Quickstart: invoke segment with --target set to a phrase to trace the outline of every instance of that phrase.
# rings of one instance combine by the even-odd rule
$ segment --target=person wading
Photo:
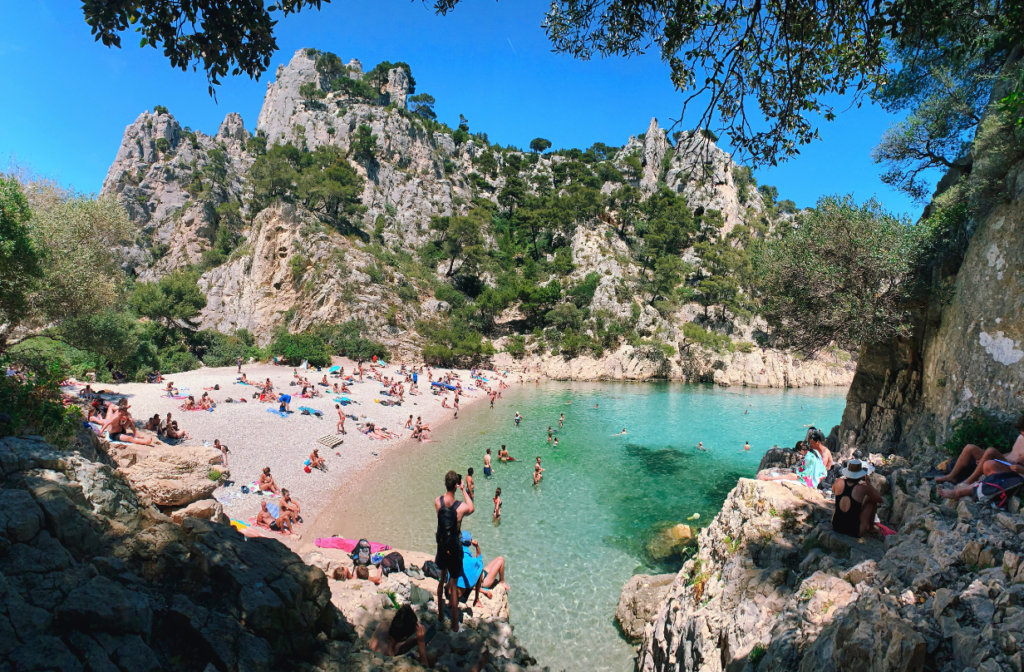
[[[437,551],[435,561],[441,572],[438,588],[437,602],[439,620],[444,620],[444,596],[446,583],[451,604],[452,632],[458,632],[458,580],[463,574],[463,556],[461,540],[461,523],[464,517],[472,514],[475,510],[472,497],[467,494],[461,478],[455,471],[449,471],[445,477],[446,493],[435,499],[435,509],[437,516],[437,529],[436,533]],[[455,497],[456,486],[461,490],[465,501],[458,501]]]

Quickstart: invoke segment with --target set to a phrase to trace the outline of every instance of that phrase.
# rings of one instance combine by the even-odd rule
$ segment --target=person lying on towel
[[[1024,475],[1024,415],[1020,416],[1014,426],[1018,435],[1009,453],[1004,454],[997,449],[992,447],[982,450],[979,446],[972,444],[965,446],[949,474],[935,479],[935,484],[955,483],[958,475],[973,462],[977,464],[975,469],[960,485],[971,486],[984,476],[996,473],[1013,471]],[[955,493],[961,488],[951,489],[938,489],[939,496],[957,499],[971,492],[967,487],[964,492],[958,495]]]

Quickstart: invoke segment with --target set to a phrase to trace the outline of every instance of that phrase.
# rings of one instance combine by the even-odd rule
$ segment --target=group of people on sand
[[[99,398],[94,399],[87,412],[87,421],[100,425],[99,434],[107,433],[110,441],[143,445],[152,445],[153,437],[140,435],[136,429],[135,422],[130,412],[130,406],[126,398],[122,397],[116,404],[111,402],[104,402]],[[170,423],[170,413],[167,419]]]

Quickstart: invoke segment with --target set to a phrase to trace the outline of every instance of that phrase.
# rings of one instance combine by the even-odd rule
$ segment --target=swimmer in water
[[[703,442],[699,442],[697,449],[702,451],[706,450],[703,446]]]
[[[542,478],[542,474],[545,470],[541,466],[541,457],[537,455],[534,474],[533,481],[534,485],[538,485]]]
[[[555,437],[553,443],[553,447],[557,448],[558,446],[558,439],[559,438]]]
[[[550,425],[548,428],[548,435],[547,442],[551,444],[553,436],[552,428]]]
[[[750,451],[750,446],[749,442],[745,442],[744,446],[744,450]]]
[[[559,427],[562,427],[564,422],[564,413],[562,414],[560,414],[559,425]]]
[[[514,423],[515,427],[518,427],[522,419],[522,417],[519,412],[515,413]]]
[[[594,407],[596,410],[599,406],[598,402],[597,404],[596,402]]]
[[[617,435],[626,435],[627,433],[626,428],[622,428],[624,429]]]

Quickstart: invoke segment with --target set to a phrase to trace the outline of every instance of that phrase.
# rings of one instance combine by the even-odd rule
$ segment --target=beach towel
[[[188,399],[187,395],[168,395],[167,399],[168,398],[180,400],[181,399]]]
[[[341,550],[347,553],[352,553],[359,541],[355,539],[348,539],[337,537],[328,537],[326,538],[317,538],[314,543],[317,547]],[[392,550],[390,546],[374,542],[370,542],[371,554]]]
[[[333,448],[343,443],[344,439],[341,435],[325,435],[316,439],[316,442],[328,448]]]
[[[230,521],[230,525],[235,529],[241,532],[243,530],[249,527],[249,524],[238,519],[232,518]]]
[[[323,412],[312,408],[304,406],[298,407],[300,412],[303,411],[307,412],[318,417],[323,417]]]
[[[260,495],[277,498],[279,496],[274,493],[267,491],[261,491],[259,488],[259,483],[257,479],[247,485],[250,493]]]
[[[290,414],[287,412],[280,411],[275,408],[266,408],[266,412],[278,415],[283,418],[287,418]]]

